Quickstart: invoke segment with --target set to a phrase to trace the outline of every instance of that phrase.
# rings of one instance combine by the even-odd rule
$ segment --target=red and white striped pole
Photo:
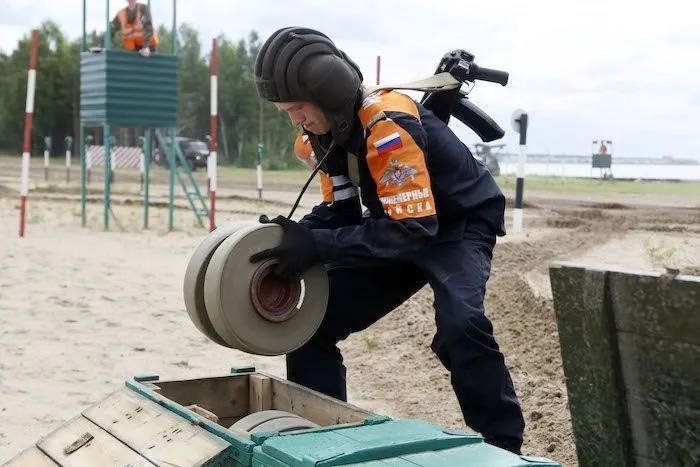
[[[210,231],[214,231],[216,227],[215,220],[215,210],[217,179],[217,130],[218,116],[217,112],[218,84],[218,76],[216,45],[216,37],[212,41],[211,67],[210,96],[211,115],[210,122],[210,153],[208,159],[208,173],[210,181]]]
[[[20,221],[19,236],[24,238],[26,207],[26,198],[28,193],[29,183],[29,171],[31,144],[31,137],[32,121],[36,83],[36,71],[37,53],[39,37],[39,30],[35,28],[32,32],[32,42],[28,74],[25,116],[24,136],[21,175],[21,188],[20,193],[21,197],[20,210]]]

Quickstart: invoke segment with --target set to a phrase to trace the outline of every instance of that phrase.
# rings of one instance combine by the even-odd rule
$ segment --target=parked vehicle
[[[182,153],[189,166],[190,170],[195,171],[200,167],[206,168],[209,154],[209,147],[208,143],[194,138],[182,137],[176,137],[176,141],[179,146]],[[163,148],[159,147],[153,151],[153,161],[167,168],[168,166],[168,152],[163,150]],[[165,137],[166,144],[170,144],[170,137]],[[180,165],[179,158],[176,157],[176,165]]]

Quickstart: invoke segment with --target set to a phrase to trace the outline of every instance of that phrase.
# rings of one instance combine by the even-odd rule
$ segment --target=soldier
[[[407,95],[391,90],[364,96],[360,69],[323,33],[307,28],[284,28],[272,34],[261,48],[254,70],[259,95],[289,114],[292,123],[302,127],[323,173],[333,182],[332,190],[325,189],[324,200],[298,222],[280,216],[270,221],[265,215],[259,221],[281,224],[284,234],[280,245],[251,256],[252,263],[275,256],[279,262],[277,273],[282,277],[297,277],[318,261],[328,265],[329,301],[323,322],[313,337],[302,347],[286,355],[288,380],[346,401],[346,372],[338,343],[354,332],[362,331],[394,309],[427,284],[433,289],[437,332],[430,346],[448,371],[466,423],[484,436],[487,442],[520,454],[525,423],[511,378],[483,305],[496,237],[505,235],[504,219],[505,197],[490,174],[446,124]],[[367,212],[362,214],[360,195]],[[305,153],[297,140],[297,152]]]
[[[126,49],[130,51],[137,51],[143,56],[148,57],[150,53],[155,52],[159,41],[152,22],[151,13],[147,5],[139,3],[135,0],[128,0],[128,5],[120,10],[115,16],[111,23],[111,29],[110,34],[112,39],[118,31],[121,31],[123,44]]]

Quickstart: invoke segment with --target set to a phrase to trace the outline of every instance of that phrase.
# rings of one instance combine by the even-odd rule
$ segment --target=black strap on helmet
[[[257,89],[261,98],[274,102],[309,102],[318,106],[329,121],[334,140],[339,144],[343,144],[351,130],[363,78],[358,66],[324,34],[316,30],[302,27],[289,27],[280,29],[272,34],[263,45],[257,57],[255,67],[255,77]]]

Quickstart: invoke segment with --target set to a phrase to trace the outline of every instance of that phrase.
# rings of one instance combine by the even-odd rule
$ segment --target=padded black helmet
[[[277,30],[264,43],[257,57],[255,67],[255,77],[257,89],[261,98],[274,102],[288,102],[297,101],[314,103],[323,111],[330,124],[333,138],[337,144],[344,144],[351,129],[357,106],[360,102],[363,77],[357,65],[351,60],[324,34],[316,30],[302,27],[288,27]]]

